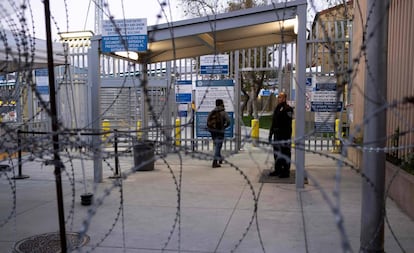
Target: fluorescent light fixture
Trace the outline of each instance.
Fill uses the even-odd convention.
[[[93,36],[95,34],[91,31],[87,30],[88,31],[80,31],[62,32],[58,33],[58,34],[62,40],[73,39],[85,38],[89,38]]]
[[[133,51],[118,51],[113,53],[117,54],[116,55],[126,58],[131,59],[137,61],[139,57],[138,53]]]
[[[298,34],[298,16],[295,17],[294,29],[294,33],[297,34]]]
[[[294,32],[296,35],[298,32],[298,18],[297,16],[293,19],[289,19],[284,21],[284,25],[285,27],[289,27],[293,26]]]

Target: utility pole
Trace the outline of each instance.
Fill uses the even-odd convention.
[[[50,90],[50,102],[51,110],[52,126],[53,154],[54,152],[53,163],[55,167],[54,173],[56,185],[57,199],[58,215],[59,219],[60,237],[61,251],[59,252],[67,253],[66,233],[64,212],[64,208],[63,195],[61,174],[62,164],[59,154],[59,135],[58,131],[59,129],[57,111],[56,97],[55,80],[54,68],[53,53],[53,48],[51,36],[50,11],[49,0],[44,0],[45,23],[47,40],[47,52],[48,70],[48,74]]]
[[[295,130],[296,136],[305,136],[305,104],[306,64],[306,31],[307,9],[307,5],[300,5],[297,10],[298,20],[297,50],[297,67],[296,72],[297,78],[296,101],[295,113],[296,117],[296,128]],[[304,138],[296,138],[295,143],[296,147],[295,151],[296,173],[296,177],[295,181],[297,189],[303,189],[305,181],[305,142]]]
[[[101,30],[103,17],[103,0],[96,0],[95,3],[95,15],[94,30],[94,34],[96,35],[101,34]]]
[[[360,252],[369,253],[374,253],[384,252],[384,226],[385,204],[384,194],[385,182],[385,154],[383,150],[386,144],[386,111],[377,111],[386,103],[387,95],[387,60],[388,18],[388,1],[367,0],[367,28],[364,41],[366,49],[365,92],[364,116],[366,119],[367,123],[364,127],[364,142],[363,165],[362,172],[367,177],[362,179],[362,198],[361,219]]]

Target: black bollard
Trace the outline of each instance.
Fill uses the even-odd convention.
[[[118,136],[117,129],[114,129],[114,147],[115,165],[115,170],[114,175],[109,178],[120,178],[121,176],[119,172],[119,165],[118,148]]]
[[[30,178],[29,177],[28,175],[23,175],[22,172],[22,153],[21,136],[21,131],[19,130],[17,130],[17,134],[18,150],[18,175],[17,175],[11,178],[15,180]]]

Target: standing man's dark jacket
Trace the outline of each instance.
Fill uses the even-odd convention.
[[[287,95],[284,93],[280,93],[278,96],[278,102],[279,102],[274,111],[273,114],[271,127],[269,133],[269,142],[272,142],[273,150],[273,154],[275,162],[274,167],[274,171],[268,174],[270,176],[279,176],[279,178],[286,178],[290,177],[291,151],[290,138],[291,140],[292,128],[293,108],[289,106],[286,102]]]
[[[226,111],[225,112],[224,103],[223,105],[219,105],[214,108],[209,114],[209,115],[214,112],[217,111],[220,113],[221,117],[221,122],[222,124],[217,128],[219,129],[209,129],[213,139],[216,138],[224,138],[225,130],[226,128],[230,126],[231,122],[230,118]]]
[[[269,135],[269,141],[274,140],[287,140],[291,138],[292,131],[292,127],[293,109],[285,102],[280,102],[276,107],[273,113],[272,121],[270,130]]]
[[[216,168],[221,167],[221,163],[225,160],[221,154],[221,150],[223,145],[225,133],[225,129],[231,124],[230,118],[225,110],[224,101],[221,99],[216,99],[216,106],[209,114],[207,118],[207,127],[211,134],[213,140],[214,146],[214,159],[212,164],[212,168]]]

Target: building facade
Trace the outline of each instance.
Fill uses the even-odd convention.
[[[395,0],[390,2],[388,13],[388,26],[387,81],[387,94],[384,94],[384,99],[389,106],[385,112],[387,115],[387,142],[388,154],[402,160],[407,160],[414,152],[414,135],[413,131],[414,121],[414,108],[413,103],[407,102],[414,97],[414,51],[413,47],[414,43],[414,2],[410,0]],[[367,18],[367,5],[366,1],[354,1],[354,10],[360,14],[354,16],[352,47],[352,88],[350,89],[352,101],[352,114],[350,118],[350,126],[356,142],[363,142],[364,103],[365,93],[375,91],[365,91],[364,86],[366,74],[366,61],[364,51],[364,30]],[[357,164],[361,164],[361,156],[352,151],[349,157]]]

